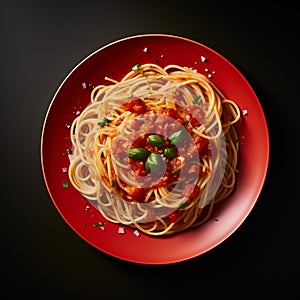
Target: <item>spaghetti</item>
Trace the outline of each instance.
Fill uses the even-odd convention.
[[[218,88],[205,76],[192,69],[175,65],[169,65],[163,68],[155,64],[137,65],[118,82],[110,78],[106,78],[112,84],[96,86],[91,92],[91,102],[73,122],[71,128],[71,138],[73,146],[73,156],[69,169],[69,175],[72,185],[101,212],[104,218],[112,222],[134,227],[149,235],[156,236],[176,233],[201,224],[208,220],[215,205],[229,196],[235,187],[236,177],[235,172],[238,160],[238,140],[234,125],[240,118],[240,110],[235,102],[226,98]]]

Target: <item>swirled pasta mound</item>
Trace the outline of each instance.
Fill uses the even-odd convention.
[[[162,68],[155,64],[136,65],[120,82],[108,78],[111,84],[95,86],[91,94],[91,102],[73,122],[70,133],[73,146],[73,157],[69,169],[69,175],[72,185],[101,212],[104,218],[112,222],[134,227],[149,235],[157,236],[176,233],[201,224],[208,220],[215,204],[227,198],[233,191],[236,179],[235,171],[238,157],[238,144],[236,131],[234,125],[240,118],[240,110],[235,102],[226,98],[218,88],[205,76],[189,68],[173,65]]]

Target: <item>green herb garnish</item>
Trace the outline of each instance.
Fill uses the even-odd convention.
[[[187,203],[181,203],[180,205],[179,203],[178,209],[182,209],[186,207],[187,205]]]
[[[171,159],[175,157],[176,155],[176,150],[173,148],[168,147],[164,149],[164,156],[168,158],[169,159]]]
[[[200,95],[198,95],[194,98],[194,102],[197,104],[201,104],[200,103],[202,99]]]
[[[148,173],[152,173],[155,174],[159,172],[161,168],[162,162],[162,157],[157,153],[151,153],[147,158],[147,159],[145,162],[145,168]]]
[[[149,154],[149,151],[147,149],[143,148],[131,148],[133,149],[129,149],[127,153],[128,157],[136,160],[141,160],[147,158]]]
[[[65,180],[62,184],[62,185],[64,188],[68,188],[69,187],[69,183],[66,181]]]
[[[107,126],[108,126],[109,121],[105,116],[102,121],[98,122],[98,125],[102,127]]]
[[[98,222],[93,224],[93,228],[94,227],[104,226],[104,223],[101,221]]]
[[[169,136],[169,139],[172,145],[177,145],[184,141],[184,140],[186,136],[186,131],[185,129],[181,129],[173,133]]]
[[[165,141],[163,138],[157,135],[149,135],[148,138],[148,142],[155,146],[160,147],[164,145]]]
[[[132,71],[137,71],[139,69],[140,65],[139,63],[135,63],[132,67]]]

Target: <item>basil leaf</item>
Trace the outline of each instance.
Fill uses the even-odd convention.
[[[136,160],[141,160],[147,158],[148,154],[149,156],[149,151],[147,149],[143,148],[131,148],[133,149],[129,149],[127,153],[128,157]]]
[[[157,135],[151,135],[149,136],[148,137],[148,141],[153,145],[159,147],[163,146],[165,142],[163,138]]]
[[[160,155],[156,153],[151,153],[147,158],[147,159],[145,162],[145,170],[149,173],[153,173],[155,174],[159,172],[161,168],[162,163],[162,159]]]
[[[175,157],[176,156],[176,152],[174,148],[172,148],[168,147],[164,149],[164,156],[168,158],[169,159],[171,159]]]
[[[184,141],[186,136],[186,131],[185,129],[181,129],[173,133],[169,136],[169,141],[170,139],[171,144],[176,145],[177,145]]]

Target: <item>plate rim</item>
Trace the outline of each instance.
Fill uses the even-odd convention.
[[[237,230],[249,215],[256,204],[260,196],[264,186],[269,169],[270,151],[270,140],[267,120],[266,119],[263,108],[253,88],[245,77],[234,64],[233,64],[224,56],[213,49],[199,42],[183,36],[163,33],[148,33],[144,34],[139,34],[125,37],[115,40],[104,45],[93,51],[75,65],[66,75],[58,86],[48,106],[43,122],[40,143],[40,155],[43,178],[49,195],[52,201],[60,215],[72,230],[84,240],[88,243],[102,252],[119,259],[135,263],[146,264],[167,264],[185,261],[191,259],[208,252],[225,241],[230,236]],[[264,126],[266,139],[264,142],[266,143],[265,152],[266,160],[263,168],[263,176],[259,187],[256,191],[255,198],[251,203],[251,204],[246,215],[245,213],[238,223],[230,230],[228,234],[223,236],[218,243],[215,243],[200,253],[183,257],[176,259],[165,260],[157,259],[157,261],[137,260],[127,258],[120,255],[110,253],[100,248],[93,242],[88,240],[80,233],[73,226],[62,212],[55,200],[50,188],[45,170],[44,161],[44,140],[47,121],[50,115],[52,107],[60,91],[66,82],[78,68],[86,62],[90,58],[113,45],[121,43],[124,41],[133,40],[139,38],[146,38],[144,37],[157,38],[164,38],[179,39],[185,42],[192,43],[196,46],[204,47],[210,52],[224,60],[226,64],[238,74],[251,92],[253,97],[255,97],[257,101],[257,105],[263,118],[262,122]]]

